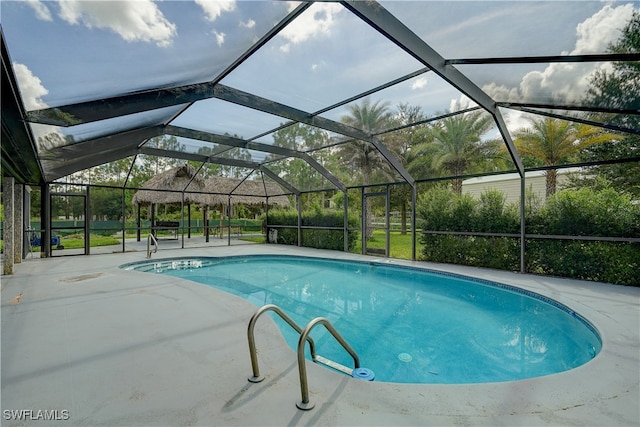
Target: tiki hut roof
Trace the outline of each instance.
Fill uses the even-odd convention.
[[[205,182],[205,189],[209,194],[209,203],[212,205],[225,205],[229,203],[228,196],[231,192],[231,204],[257,205],[266,202],[266,196],[270,196],[268,200],[270,205],[278,205],[284,207],[289,207],[290,203],[289,198],[285,195],[283,190],[280,186],[273,182],[267,181],[242,180],[240,179],[216,176],[207,179]]]
[[[200,176],[196,175],[196,171],[189,163],[173,168],[156,175],[146,182],[142,187],[143,188],[135,193],[132,200],[134,204],[179,204],[183,202],[182,193],[188,185],[184,197],[184,204],[197,204],[204,205],[209,204],[208,195],[204,194],[197,194],[205,191],[205,184],[204,179]],[[197,193],[190,193],[187,191],[193,191]]]

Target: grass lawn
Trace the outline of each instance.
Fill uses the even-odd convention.
[[[71,249],[84,248],[84,237],[80,235],[70,235],[61,238],[61,243],[65,249]],[[115,245],[121,244],[121,240],[110,236],[94,235],[90,236],[91,247]],[[33,252],[40,252],[41,247],[37,246],[32,248]],[[0,240],[0,251],[4,250],[4,244],[3,240]]]
[[[266,240],[264,236],[259,236],[261,237],[241,237],[240,240],[252,242],[257,243],[266,243]]]
[[[390,232],[390,257],[411,260],[412,258],[412,241],[411,232],[403,235],[399,232]],[[374,230],[373,236],[367,241],[367,247],[374,248],[385,249],[385,230]],[[361,253],[362,249],[361,241],[359,239],[353,252],[356,253]],[[420,245],[419,241],[416,241],[416,257],[419,258],[420,250]]]
[[[412,244],[410,233],[403,235],[399,232],[390,232],[390,256],[394,258],[405,259],[411,260],[412,256],[411,244]],[[374,230],[374,235],[368,242],[368,247],[375,248],[384,249],[385,245],[385,234],[384,230]],[[257,243],[265,243],[265,236],[259,237],[241,237],[241,240],[249,241]],[[359,239],[352,253],[361,253],[361,243]],[[416,255],[419,259],[420,251],[420,245],[417,241]]]

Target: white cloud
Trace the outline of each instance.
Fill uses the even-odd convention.
[[[155,42],[159,46],[164,47],[170,45],[176,33],[175,25],[166,19],[155,3],[149,0],[125,1],[95,1],[65,0],[59,2],[60,8],[60,17],[71,24],[83,24],[89,28],[110,29],[120,35],[126,41],[136,41]]]
[[[36,14],[37,19],[44,21],[52,21],[53,19],[51,13],[49,9],[42,1],[38,0],[26,0],[27,4],[32,8],[33,8]]]
[[[411,86],[412,91],[413,90],[417,90],[425,88],[427,85],[427,78],[423,77],[419,77],[421,78],[416,79]]]
[[[196,3],[201,6],[205,13],[208,20],[213,22],[224,12],[228,12],[234,10],[236,5],[236,0],[195,0]]]
[[[518,88],[510,88],[492,83],[483,87],[485,91],[500,101],[540,100],[540,93],[559,101],[569,102],[578,100],[586,93],[592,74],[603,64],[591,63],[553,63],[541,71],[532,71],[523,76]],[[634,9],[632,4],[627,4],[616,7],[607,4],[599,11],[578,25],[576,29],[577,38],[574,49],[569,53],[575,55],[605,52],[608,45],[618,39],[620,35],[620,30],[630,19]]]
[[[321,61],[314,63],[311,65],[311,69],[312,71],[316,71],[321,69],[327,66],[327,63],[324,61]]]
[[[458,99],[451,99],[449,109],[450,112],[454,112],[473,107],[478,105],[463,93]]]
[[[280,48],[281,51],[286,52],[290,51],[291,44],[298,44],[307,40],[313,37],[329,34],[334,24],[334,16],[344,9],[341,5],[333,3],[316,3],[281,31],[279,35],[287,41]]]
[[[218,46],[222,46],[224,44],[225,38],[225,33],[218,32],[214,30],[213,30],[212,34],[215,36]]]
[[[41,80],[31,72],[31,70],[25,65],[14,62],[13,66],[16,78],[18,82],[24,105],[27,111],[49,108],[48,106],[42,99],[42,97],[48,94],[48,90],[43,86]]]
[[[240,25],[241,27],[250,29],[255,27],[256,23],[253,19],[249,19],[249,20],[245,22],[241,22]]]
[[[634,8],[633,4],[626,4],[614,8],[608,3],[598,12],[578,25],[576,30],[578,38],[575,49],[570,53],[574,55],[595,53],[599,53],[605,51],[609,43],[619,39],[621,27],[628,22],[632,15]]]
[[[281,45],[279,49],[280,49],[280,51],[286,54],[287,53],[290,51],[291,45],[288,43]]]
[[[43,96],[47,95],[49,91],[44,87],[40,79],[32,73],[32,72],[26,65],[18,63],[13,63],[13,68],[19,87],[24,106],[27,111],[39,110],[49,108],[48,104],[42,100]],[[33,123],[31,129],[35,138],[38,142],[39,150],[46,150],[64,144],[64,136],[59,127],[44,125]]]

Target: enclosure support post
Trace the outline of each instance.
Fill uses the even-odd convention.
[[[299,194],[296,196],[297,206],[298,215],[297,232],[297,246],[300,247],[302,246],[302,196],[303,195]]]
[[[386,193],[385,197],[386,201],[385,205],[386,219],[385,218],[386,224],[386,234],[385,253],[386,257],[390,257],[390,187],[387,183],[386,188]]]
[[[27,230],[31,230],[31,188],[28,186],[24,186],[23,191],[23,225],[24,229],[23,238],[23,245],[22,258],[25,259],[31,251],[31,247],[29,243],[32,233],[29,231],[27,235]]]
[[[86,193],[84,211],[85,220],[84,223],[84,244],[85,246],[84,251],[85,255],[90,255],[90,225],[91,221],[90,202],[90,186],[86,186]]]
[[[44,231],[41,235],[41,257],[47,258],[51,256],[51,231],[52,227],[51,208],[51,202],[50,185],[45,182],[41,192],[41,227]]]
[[[272,243],[270,242],[269,241],[269,227],[268,229],[269,223],[268,219],[269,211],[269,196],[267,195],[265,199],[266,199],[265,204],[265,217],[264,224],[265,242],[268,243]],[[277,243],[277,240],[276,242],[273,243]]]
[[[3,275],[13,275],[14,257],[14,193],[15,179],[12,177],[3,177],[4,215],[4,247],[3,270]]]
[[[521,202],[520,203],[520,221],[521,225],[520,230],[520,272],[525,274],[526,270],[526,262],[525,258],[526,250],[525,252],[526,241],[525,237],[526,233],[525,214],[526,204],[525,195],[526,191],[525,180],[525,174],[522,172],[520,182],[521,182],[520,195]]]
[[[412,241],[412,261],[416,261],[416,232],[417,234],[416,225],[417,222],[416,219],[417,191],[416,183],[410,187],[412,188],[411,215]]]
[[[365,255],[366,247],[366,222],[367,220],[365,192],[365,187],[362,187],[361,190],[361,254]]]
[[[348,235],[349,231],[348,214],[348,194],[347,190],[343,190],[343,197],[344,217],[343,221],[344,235],[344,252],[349,252],[349,246]]]
[[[24,236],[23,205],[23,192],[24,184],[19,184],[14,187],[14,263],[22,263],[23,242]]]
[[[122,232],[122,252],[124,253],[126,250],[125,244],[126,236],[126,205],[125,201],[126,193],[124,186],[122,189],[122,197],[121,201],[122,205],[122,227],[123,225]]]

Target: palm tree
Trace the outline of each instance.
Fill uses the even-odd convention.
[[[554,166],[568,161],[587,147],[597,144],[608,142],[618,138],[618,136],[604,132],[598,127],[551,118],[543,118],[539,119],[530,119],[532,128],[524,128],[516,132],[514,142],[520,154],[533,157],[541,161],[546,166]],[[557,169],[548,169],[546,173],[546,196],[548,197],[556,192],[557,182]]]
[[[474,168],[488,160],[501,160],[499,153],[500,142],[494,140],[482,141],[481,136],[490,130],[493,124],[492,116],[480,111],[452,116],[439,121],[431,130],[433,149],[432,165],[434,169],[444,171],[455,177],[470,172]],[[452,190],[458,194],[462,194],[462,178],[453,178],[452,183]]]
[[[338,151],[338,155],[342,162],[354,171],[359,171],[362,175],[362,183],[365,187],[369,185],[374,171],[385,173],[389,173],[389,165],[376,148],[369,142],[356,140],[343,144]],[[366,97],[361,104],[354,104],[348,107],[350,114],[342,117],[342,122],[353,127],[360,129],[368,133],[375,134],[388,127],[392,119],[392,114],[389,110],[389,103],[378,101],[373,103]],[[367,237],[372,237],[371,221],[372,220],[370,204],[368,198],[366,203]]]
[[[379,101],[373,103],[366,97],[360,105],[354,104],[348,107],[350,114],[342,117],[342,122],[353,127],[360,129],[368,133],[374,134],[386,128],[392,120],[392,115],[389,109],[389,102],[382,103]],[[373,170],[388,170],[388,164],[375,147],[371,143],[363,141],[355,141],[342,145],[339,152],[339,156],[345,163],[356,168],[362,172],[362,182],[365,186],[371,184],[371,178]]]

